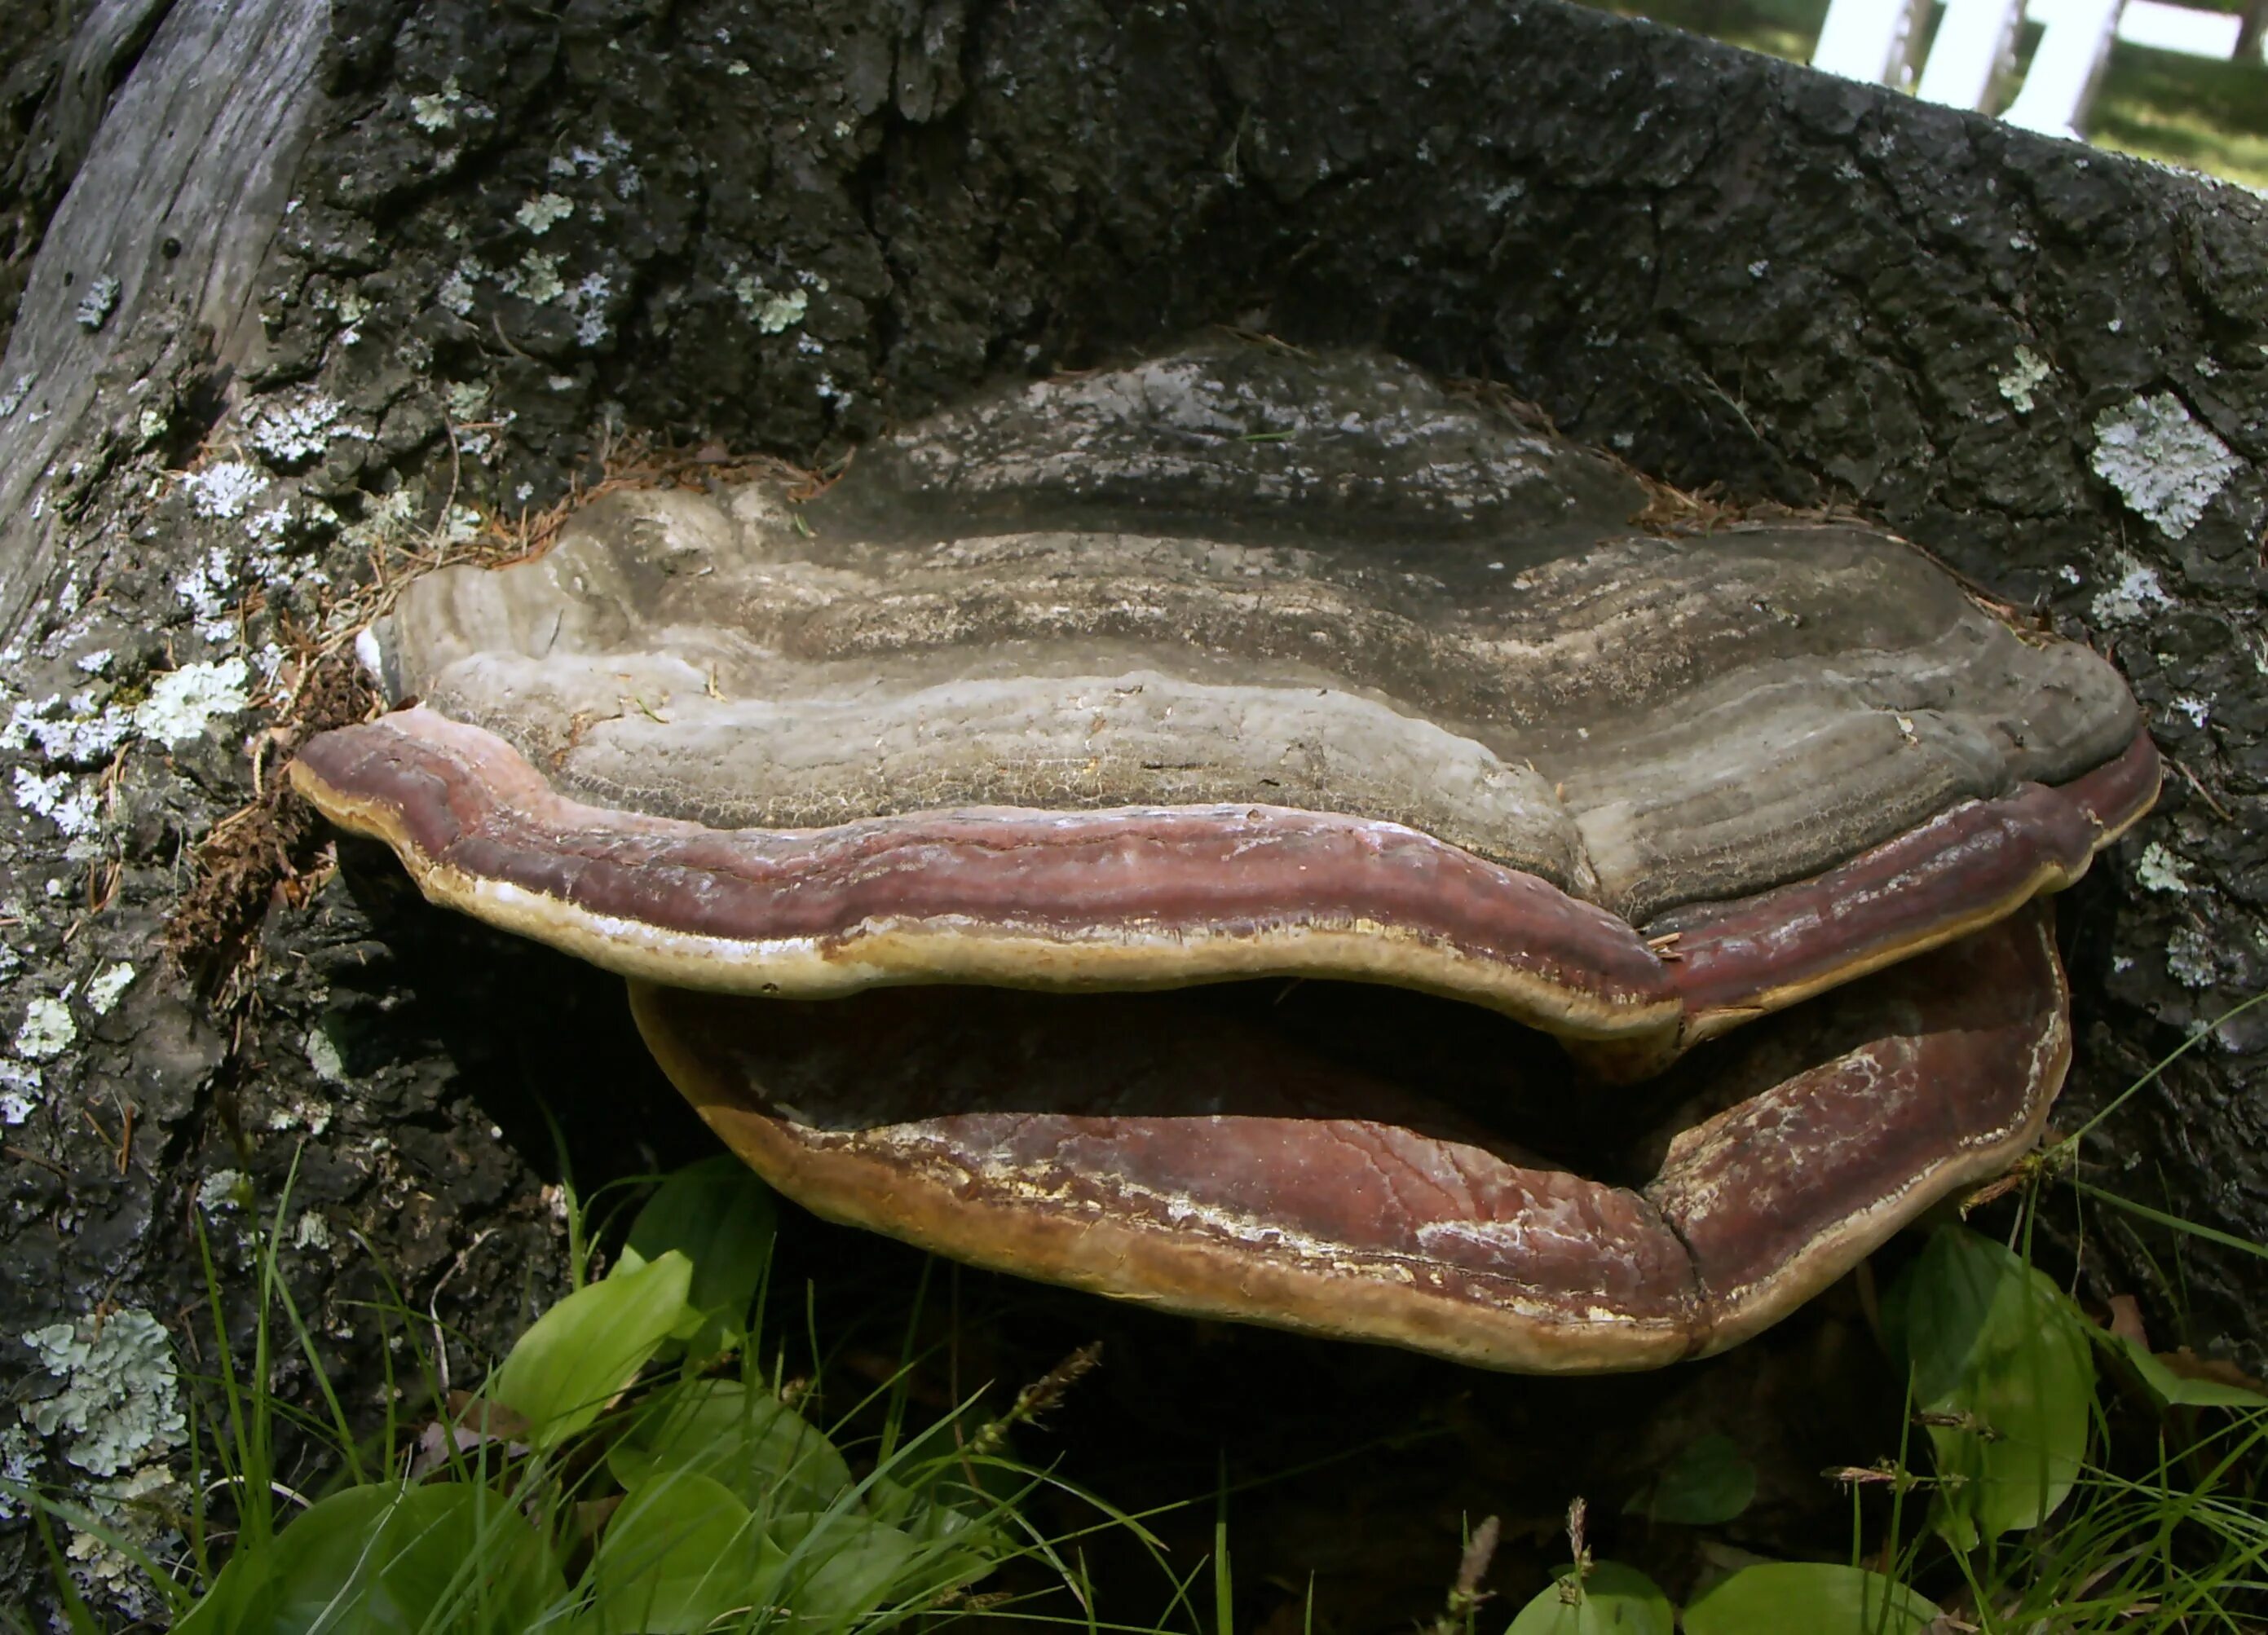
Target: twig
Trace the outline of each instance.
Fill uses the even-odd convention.
[[[2179,759],[2169,755],[2164,757],[2168,763],[2178,770],[2211,809],[2224,821],[2231,822],[2235,821],[2233,815],[2212,793],[2199,777]]]
[[[70,1175],[61,1165],[48,1158],[12,1144],[0,1144],[0,1155],[40,1167],[55,1175],[68,1188],[70,1182]]]

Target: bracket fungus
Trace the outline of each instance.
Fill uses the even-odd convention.
[[[498,571],[446,569],[413,585],[364,644],[396,710],[306,746],[293,783],[340,825],[388,842],[431,898],[620,971],[662,1065],[737,1152],[809,1207],[970,1260],[1183,1310],[1406,1344],[1492,1366],[1546,1371],[1641,1367],[1733,1344],[1815,1292],[1939,1197],[2005,1165],[2036,1137],[2068,1057],[2067,1005],[2044,903],[2155,799],[2158,760],[2117,672],[2084,647],[2011,629],[1910,544],[1861,527],[1791,521],[1661,538],[1634,525],[1649,496],[1618,466],[1389,358],[1217,342],[1133,365],[1003,390],[866,447],[840,482],[800,499],[777,485],[610,493],[583,509],[545,556]],[[1285,978],[1332,999],[1285,1006]]]

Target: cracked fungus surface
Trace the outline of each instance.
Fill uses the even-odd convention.
[[[1005,388],[866,448],[834,487],[615,493],[584,511],[546,556],[498,571],[453,568],[414,585],[363,646],[401,711],[311,743],[292,777],[335,819],[391,842],[432,897],[649,982],[792,998],[929,983],[1088,991],[1285,977],[1378,983],[1470,1003],[1544,1062],[1451,1134],[1417,1082],[1278,1049],[1266,1033],[1205,1033],[1244,1070],[1206,1106],[1181,1106],[1161,1070],[1123,1108],[1064,1111],[1136,1028],[1180,1026],[1127,1012],[1005,1065],[957,1112],[909,1116],[821,1037],[820,1011],[757,1003],[735,1025],[783,1035],[755,1056],[700,1046],[725,1025],[642,1000],[658,1055],[747,1156],[814,1207],[963,1255],[1167,1304],[1415,1344],[1507,1367],[1636,1366],[1731,1343],[1949,1189],[2027,1141],[2062,1074],[2063,991],[2032,898],[2068,882],[2154,798],[2158,765],[2123,681],[2083,647],[2018,636],[1902,540],[1858,527],[1786,524],[1661,538],[1636,526],[1648,492],[1620,466],[1391,359],[1219,342],[1114,370]],[[1642,1092],[1615,1090],[1737,1027],[1786,1012],[1752,1047]],[[1123,1249],[1110,1271],[1057,1254],[1049,1233],[1070,1219]],[[1980,974],[1998,983],[2011,1033],[1946,1022]],[[913,1011],[902,1043],[952,1028],[951,1013]],[[1050,1049],[1085,1064],[1040,1095]]]

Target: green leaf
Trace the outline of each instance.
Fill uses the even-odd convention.
[[[1576,1591],[1574,1567],[1562,1569],[1552,1585],[1526,1604],[1513,1620],[1506,1635],[1671,1635],[1674,1622],[1671,1604],[1654,1582],[1635,1569],[1612,1561],[1596,1562]]]
[[[781,1606],[829,1628],[843,1628],[879,1609],[916,1602],[976,1580],[991,1569],[988,1558],[955,1549],[927,1548],[906,1533],[866,1516],[841,1511],[779,1517],[773,1529],[773,1540],[787,1553],[790,1565],[776,1596]]]
[[[2141,1344],[2091,1323],[2088,1325],[2088,1337],[2131,1366],[2161,1406],[2224,1407],[2244,1410],[2268,1409],[2268,1397],[2251,1388],[2222,1381],[2198,1378],[2178,1373]]]
[[[722,1484],[743,1505],[762,1514],[828,1508],[854,1484],[848,1464],[824,1435],[769,1393],[731,1380],[702,1380],[659,1394],[659,1399],[608,1452],[609,1469],[626,1489],[666,1469],[697,1473]]]
[[[2052,1283],[2003,1247],[1963,1228],[1946,1226],[1936,1231],[1889,1311],[1911,1370],[1915,1403],[1929,1430],[1940,1477],[1948,1480],[1933,1507],[1933,1523],[1959,1549],[1973,1548],[1980,1538],[2039,1525],[2064,1501],[2076,1480],[2087,1447],[2095,1375],[2085,1318]]]
[[[1847,1565],[1774,1561],[1752,1565],[1737,1572],[1694,1601],[1683,1612],[1685,1635],[1918,1635],[1940,1616],[1937,1607],[1905,1587],[1879,1574]]]
[[[694,1264],[688,1304],[702,1315],[702,1324],[688,1341],[688,1351],[697,1358],[721,1351],[744,1333],[749,1310],[770,1260],[776,1228],[776,1207],[770,1189],[740,1159],[725,1154],[690,1165],[666,1177],[633,1222],[616,1275],[657,1260],[672,1250],[682,1252]]]
[[[1652,1521],[1703,1527],[1729,1521],[1742,1513],[1755,1499],[1756,1471],[1729,1436],[1712,1432],[1687,1446],[1665,1466],[1653,1482],[1630,1499],[1624,1513],[1639,1514]]]
[[[988,1552],[1002,1549],[999,1540],[978,1513],[962,1506],[983,1505],[992,1510],[1001,1503],[960,1483],[932,1480],[917,1488],[879,1475],[869,1480],[864,1505],[868,1515],[900,1528],[924,1544],[950,1539],[961,1548]]]
[[[645,1265],[578,1289],[546,1313],[523,1335],[490,1380],[484,1396],[519,1414],[531,1427],[529,1440],[537,1448],[549,1447],[588,1427],[608,1403],[634,1378],[684,1316],[692,1264],[681,1252],[671,1251]]]
[[[955,1534],[969,1548],[992,1548],[997,1542],[976,1531],[988,1520],[1013,1506],[1032,1483],[1029,1473],[995,1456],[973,1455],[965,1449],[966,1425],[949,1417],[909,1436],[866,1484],[865,1513],[926,1542]]]
[[[687,1635],[770,1601],[784,1564],[784,1553],[768,1541],[750,1510],[718,1481],[684,1470],[664,1470],[630,1489],[609,1521],[593,1563],[593,1599],[589,1624],[593,1635]]]
[[[309,1635],[369,1631],[373,1635],[410,1635],[431,1627],[504,1634],[536,1626],[565,1587],[539,1536],[506,1499],[465,1483],[434,1483],[404,1491],[386,1484],[352,1487],[320,1501],[285,1526],[265,1548],[245,1550],[231,1561],[210,1592],[177,1627],[194,1635]]]

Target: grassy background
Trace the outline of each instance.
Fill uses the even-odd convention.
[[[2095,145],[2211,173],[2258,190],[2268,191],[2268,69],[2258,63],[2213,63],[2121,43],[2117,44],[2092,112],[2088,136]],[[1607,9],[1654,20],[1771,55],[1808,62],[1826,11],[1825,0],[1606,0]],[[2018,40],[2018,71],[2000,90],[2001,103],[2012,96],[2043,31],[2027,24]],[[2212,5],[2209,1],[2198,9],[2235,10],[2234,5]]]

